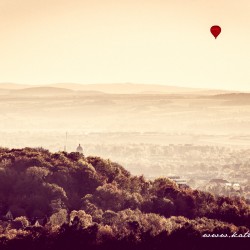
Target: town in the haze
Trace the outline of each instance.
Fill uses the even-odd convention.
[[[236,150],[231,147],[224,147],[203,145],[183,144],[179,144],[159,145],[142,143],[140,144],[129,144],[125,145],[117,144],[84,144],[84,151],[80,143],[76,148],[76,152],[83,153],[90,155],[98,155],[107,158],[112,159],[126,168],[134,174],[144,176],[149,180],[153,180],[160,177],[165,177],[175,181],[181,188],[189,187],[210,192],[216,195],[223,195],[231,197],[243,197],[250,201],[250,175],[248,170],[250,157],[250,149],[246,149]]]

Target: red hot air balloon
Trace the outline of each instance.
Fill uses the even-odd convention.
[[[214,25],[216,26],[212,26],[210,29],[211,34],[212,33],[215,38],[215,40],[220,33],[221,33],[221,29],[220,26]]]

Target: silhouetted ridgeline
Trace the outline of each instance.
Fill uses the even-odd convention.
[[[78,153],[68,153],[62,152],[53,154],[43,149],[0,149],[0,249],[129,249],[164,249],[168,246],[174,246],[170,249],[190,249],[192,242],[196,241],[196,249],[205,249],[203,245],[205,240],[201,235],[206,234],[245,234],[250,227],[250,209],[244,200],[238,198],[216,197],[209,193],[180,187],[169,179],[161,178],[154,181],[146,181],[143,176],[133,176],[121,166],[113,162],[96,157],[86,157]],[[207,239],[206,245],[212,244],[213,240]],[[235,242],[231,239],[231,246]]]

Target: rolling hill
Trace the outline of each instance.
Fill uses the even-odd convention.
[[[223,234],[232,235],[233,233],[242,234],[249,232],[250,222],[250,208],[246,201],[239,198],[217,197],[209,193],[191,189],[187,186],[183,187],[168,178],[159,178],[153,181],[146,181],[143,176],[133,176],[126,169],[114,162],[93,156],[86,157],[82,154],[73,152],[69,153],[65,152],[52,153],[42,148],[36,148],[12,149],[0,148],[0,217],[0,248],[8,250],[13,249],[93,249],[97,250],[112,249],[166,249],[170,246],[175,246],[173,249],[193,249],[182,241],[186,239],[193,240],[202,239],[202,235],[217,234]],[[182,244],[177,248],[175,243],[181,240]],[[205,249],[201,246],[195,249]]]
[[[163,85],[155,84],[139,84],[127,83],[105,84],[88,84],[66,83],[60,83],[40,85],[30,85],[7,83],[0,83],[0,94],[8,94],[8,93],[20,95],[30,94],[33,95],[45,95],[60,94],[58,95],[67,94],[73,94],[74,92],[78,92],[81,94],[91,94],[89,95],[98,94],[137,94],[154,94],[152,95],[161,94],[183,94],[202,95],[206,95],[210,96],[213,95],[226,94],[231,92],[224,90],[213,90],[199,88],[195,88],[179,87]]]
[[[69,89],[54,87],[31,87],[33,88],[29,88],[14,90],[10,91],[11,96],[12,95],[16,95],[21,96],[19,95],[26,96],[56,96],[67,95],[71,95],[75,93],[75,91]]]

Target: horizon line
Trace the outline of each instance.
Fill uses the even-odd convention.
[[[153,85],[165,87],[183,88],[187,89],[210,90],[222,91],[242,92],[250,92],[250,90],[223,89],[217,88],[212,88],[196,87],[192,86],[174,85],[169,85],[161,83],[146,83],[126,82],[120,82],[114,83],[109,82],[95,83],[90,83],[70,82],[61,82],[41,83],[33,83],[35,84],[30,83],[10,82],[0,82],[0,85],[5,84],[22,85],[26,85],[32,87],[41,87],[41,85],[43,85],[49,87],[50,85],[63,84],[68,84],[87,85],[120,85],[118,84],[125,85]],[[1,89],[1,85],[0,87]]]

